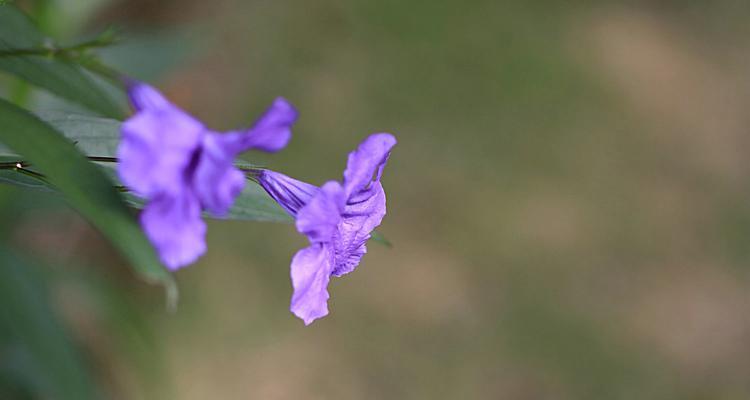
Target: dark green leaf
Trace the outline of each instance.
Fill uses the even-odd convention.
[[[111,97],[79,66],[57,57],[50,57],[42,55],[6,55],[0,56],[0,69],[5,71],[68,100],[78,103],[102,115],[114,118],[120,118],[124,115],[122,109],[115,100]],[[42,49],[46,45],[44,36],[37,29],[29,18],[14,6],[7,4],[0,6],[0,51],[9,52],[22,49]]]
[[[54,191],[47,183],[39,179],[11,170],[0,170],[0,182],[8,184],[11,184],[30,189],[45,191],[49,192]]]
[[[119,136],[120,122],[112,119],[63,113],[44,113],[39,116],[71,140],[82,153],[91,156],[115,158]],[[223,219],[292,223],[293,219],[256,183],[249,181],[230,211]],[[27,187],[31,184],[41,185],[39,182],[29,182],[29,178],[22,175],[23,182],[13,182],[13,172],[8,172],[4,174],[0,170],[0,181],[23,185]],[[116,173],[116,163],[100,163],[114,184],[121,185]],[[137,197],[129,193],[124,196],[130,205],[137,208],[143,208],[143,201]],[[380,233],[375,232],[371,240],[387,246],[392,246]],[[13,152],[0,146],[0,155],[12,155]],[[234,164],[241,168],[250,168],[251,164],[240,162]],[[209,218],[213,216],[206,214]]]
[[[44,37],[31,20],[22,12],[12,5],[6,4],[0,5],[0,38],[9,42],[20,48],[31,48],[39,45],[43,43]]]
[[[115,159],[119,140],[119,136],[120,122],[114,119],[95,117],[59,112],[47,112],[38,114],[40,118],[55,128],[76,145],[80,152],[88,156],[110,157]]]
[[[120,122],[112,119],[59,113],[45,113],[39,116],[58,130],[74,143],[79,150],[89,156],[106,157],[115,158],[119,136]],[[283,222],[291,222],[292,218],[258,186],[252,182],[248,182],[245,189],[237,199],[226,219]],[[101,163],[108,175],[116,184],[120,185],[115,169],[115,163]],[[142,201],[132,195],[127,196],[128,202],[138,208],[142,207]],[[7,150],[0,149],[0,155],[13,153]],[[238,163],[238,167],[249,167],[249,164]]]
[[[144,235],[120,196],[105,175],[76,150],[75,146],[46,123],[24,110],[0,98],[0,140],[31,163],[57,189],[65,196],[66,200],[95,226],[129,259],[137,272],[148,281],[162,283],[166,288],[171,305],[176,299],[176,286],[170,273],[159,263],[154,250]]]
[[[0,182],[20,186],[25,188],[50,192],[55,190],[46,182],[40,178],[20,173],[12,169],[0,169]],[[8,154],[13,154],[5,147],[0,144],[0,163],[4,164],[14,164],[19,160],[20,156],[5,155]]]
[[[242,193],[236,200],[226,219],[249,220],[276,222],[285,222],[289,223],[294,220],[273,200],[272,200],[262,188],[253,182],[248,182]]]

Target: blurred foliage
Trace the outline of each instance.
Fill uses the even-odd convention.
[[[85,71],[81,64],[88,44],[80,44],[68,47],[59,47],[34,26],[34,22],[12,5],[0,6],[0,18],[3,22],[0,29],[0,69],[47,90],[68,100],[79,103],[103,115],[115,118],[123,116],[122,109]],[[93,41],[90,45],[100,45]]]
[[[93,399],[94,387],[87,370],[60,323],[58,317],[52,309],[43,277],[33,268],[5,250],[0,250],[2,280],[0,280],[0,304],[2,308],[0,312],[0,332],[2,332],[2,364],[0,364],[0,394],[4,398],[48,398],[71,399]]]
[[[3,241],[38,257],[61,299],[45,308],[63,322],[43,345],[83,349],[88,370],[104,395],[115,398],[303,398],[724,399],[748,398],[750,278],[750,188],[747,167],[749,10],[747,1],[407,1],[146,1],[98,2],[88,12],[88,25],[57,28],[59,32],[92,33],[109,24],[119,24],[133,41],[104,51],[105,60],[136,76],[154,80],[181,105],[220,130],[243,125],[277,94],[290,98],[302,113],[290,148],[272,158],[253,155],[253,160],[317,184],[340,176],[347,152],[367,133],[390,130],[400,139],[383,178],[390,209],[382,228],[395,247],[372,247],[357,272],[333,281],[331,315],[306,329],[288,313],[288,260],[304,241],[287,225],[211,222],[207,257],[178,275],[184,300],[175,315],[165,314],[155,293],[131,279],[103,241],[53,197],[42,198],[2,186]],[[3,372],[4,391],[24,394],[24,379]],[[29,103],[36,109],[49,108],[52,100],[35,90]],[[71,2],[51,1],[48,16]],[[2,329],[0,339],[16,338]]]

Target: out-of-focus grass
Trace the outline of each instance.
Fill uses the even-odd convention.
[[[219,129],[246,125],[275,95],[287,96],[302,112],[291,145],[281,154],[247,156],[313,184],[340,177],[346,155],[368,132],[391,131],[400,139],[383,177],[390,208],[381,230],[395,245],[392,249],[373,244],[358,271],[332,283],[331,315],[307,328],[289,314],[288,260],[305,242],[290,226],[216,221],[209,226],[209,253],[201,262],[178,273],[183,301],[176,315],[167,315],[151,292],[121,275],[110,280],[135,299],[135,306],[164,364],[164,396],[176,398],[385,398],[737,399],[748,397],[750,282],[747,277],[750,236],[750,194],[745,151],[748,139],[747,5],[739,1],[634,3],[541,1],[315,1],[170,2],[147,5],[142,13],[103,12],[100,18],[154,24],[199,32],[201,47],[158,82],[174,100]],[[130,350],[127,337],[105,357],[126,375],[115,387],[134,396],[144,392],[139,363],[114,362]],[[106,257],[80,245],[77,251],[107,269]]]

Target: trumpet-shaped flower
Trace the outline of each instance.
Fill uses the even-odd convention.
[[[291,263],[291,278],[294,292],[292,297],[290,310],[307,325],[328,314],[328,304],[329,294],[327,288],[331,276],[341,276],[354,270],[367,250],[366,243],[372,232],[381,222],[386,212],[386,199],[380,180],[383,169],[396,140],[391,134],[382,133],[369,136],[349,156],[342,183],[330,180],[319,188],[273,171],[262,170],[257,173],[257,181],[286,211],[296,218],[296,229],[307,237],[311,245],[295,253]]]
[[[118,149],[118,173],[123,183],[137,195],[145,199],[147,203],[140,217],[142,227],[166,266],[173,270],[192,263],[205,252],[205,224],[201,218],[203,209],[218,217],[226,214],[245,185],[244,174],[232,164],[239,153],[252,149],[274,152],[285,147],[291,136],[291,127],[298,114],[286,100],[279,97],[251,128],[221,134],[210,130],[197,120],[170,102],[154,88],[141,82],[130,82],[128,92],[135,114],[122,124],[121,139]]]

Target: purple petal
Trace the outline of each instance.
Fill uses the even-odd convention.
[[[341,215],[344,210],[345,202],[343,189],[339,183],[334,181],[329,181],[321,187],[318,191],[305,206],[300,209],[297,215],[296,224],[297,230],[307,236],[311,243],[327,243],[331,242],[337,230],[337,226],[341,220]]]
[[[136,81],[130,81],[127,85],[128,96],[131,104],[136,112],[148,109],[157,109],[169,107],[177,107],[172,104],[157,90],[153,87],[142,82]]]
[[[297,252],[291,263],[291,278],[294,291],[291,302],[290,311],[303,320],[306,326],[315,320],[328,314],[327,301],[329,297],[327,289],[330,278],[333,254],[329,246],[324,244],[314,244]]]
[[[297,119],[297,112],[289,102],[282,98],[277,98],[274,102],[256,122],[253,126],[243,134],[242,147],[242,151],[254,149],[270,152],[275,152],[285,148],[291,137],[291,127]]]
[[[232,164],[237,153],[232,146],[235,142],[233,134],[221,134],[210,133],[203,136],[202,147],[195,173],[193,182],[195,190],[202,206],[216,216],[223,216],[228,212],[236,197],[241,193],[245,183],[245,178],[243,173]]]
[[[369,136],[359,145],[357,149],[349,154],[347,166],[344,172],[344,187],[348,198],[368,188],[373,181],[379,181],[384,167],[392,148],[396,143],[395,137],[387,133],[377,133]]]
[[[296,216],[300,208],[306,205],[310,200],[319,190],[316,186],[297,180],[283,174],[269,170],[264,170],[257,176],[258,182],[273,199],[292,216]]]
[[[206,227],[200,216],[200,206],[198,200],[187,191],[177,196],[167,195],[160,195],[148,203],[141,215],[141,224],[146,234],[156,249],[163,263],[171,270],[175,270],[181,267],[192,263],[206,251],[205,237]]]
[[[384,191],[380,182],[374,182],[371,188],[372,195],[365,200],[358,203],[346,204],[343,219],[338,228],[338,234],[334,243],[336,257],[332,275],[341,276],[354,270],[358,265],[362,257],[367,251],[366,245],[371,233],[381,222],[386,213],[386,200]]]
[[[117,155],[119,161],[118,170],[121,179],[128,187],[141,196],[149,198],[163,191],[174,193],[181,192],[186,184],[185,173],[199,145],[204,132],[203,124],[173,106],[159,109],[151,109],[137,113],[122,124],[121,131],[122,136]]]

